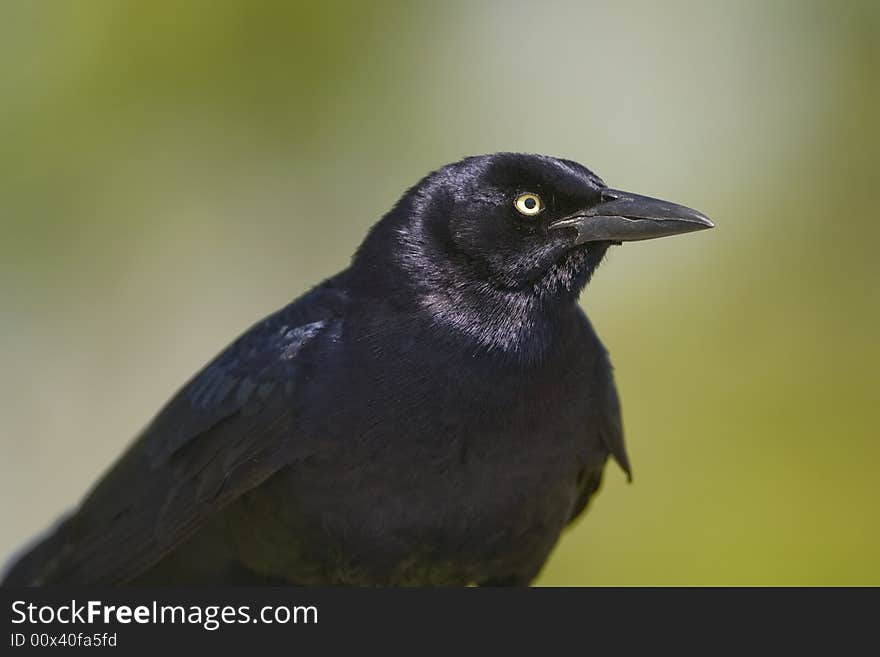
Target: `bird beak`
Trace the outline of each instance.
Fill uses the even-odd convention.
[[[602,193],[604,202],[587,210],[579,212],[554,222],[550,225],[550,229],[569,228],[577,231],[576,244],[594,241],[622,242],[651,239],[696,231],[714,227],[713,222],[700,212],[684,206],[658,199],[606,188]]]

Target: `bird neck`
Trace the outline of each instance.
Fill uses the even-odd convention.
[[[399,325],[392,330],[403,329],[410,338],[416,336],[471,354],[484,353],[522,365],[538,365],[550,355],[577,317],[576,298],[544,299],[524,291],[499,290],[485,283],[473,282],[462,283],[446,280],[436,271],[417,273],[398,269],[390,263],[378,268],[372,263],[368,272],[354,266],[347,272],[348,284],[357,299],[367,308],[385,307],[394,315],[386,319]]]
[[[523,364],[534,364],[542,362],[556,345],[575,309],[573,303],[568,307],[548,303],[526,293],[502,291],[476,285],[419,291],[415,298],[417,310],[426,320],[434,332],[446,335],[454,341],[463,341],[473,347],[475,351],[484,351],[515,360]]]

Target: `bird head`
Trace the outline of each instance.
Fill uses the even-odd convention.
[[[353,284],[372,295],[415,301],[440,323],[475,334],[481,343],[513,350],[543,326],[548,336],[552,331],[552,315],[561,308],[571,307],[612,244],[680,234],[713,227],[712,222],[700,212],[677,204],[610,188],[599,177],[577,162],[540,155],[500,153],[466,158],[436,170],[410,189],[387,215],[375,225],[353,259]]]
[[[704,214],[681,205],[608,187],[598,176],[577,162],[545,156],[515,153],[499,153],[467,158],[436,170],[410,189],[374,232],[379,234],[374,242],[396,241],[393,248],[383,243],[384,256],[373,253],[371,258],[395,257],[412,278],[459,287],[477,286],[501,291],[525,293],[543,297],[577,295],[599,265],[609,245],[675,235],[714,227]],[[382,238],[382,225],[393,234]]]

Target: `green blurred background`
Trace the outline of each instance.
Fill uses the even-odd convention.
[[[615,361],[635,479],[630,487],[615,467],[587,517],[567,532],[539,581],[544,585],[880,584],[878,375],[880,371],[877,176],[880,151],[880,2],[387,3],[4,1],[0,8],[0,448],[0,554],[6,554],[76,501],[175,389],[241,330],[344,265],[367,229],[422,173],[467,154],[512,150],[567,156],[595,169],[609,184],[695,206],[717,221],[714,232],[616,248],[581,300]]]

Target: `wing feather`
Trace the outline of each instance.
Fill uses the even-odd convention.
[[[346,296],[331,280],[251,328],[198,373],[170,401],[61,527],[13,566],[4,583],[8,585],[67,584],[121,584],[144,572],[194,533],[208,518],[286,465],[289,455],[288,443],[296,433],[294,410],[298,387],[304,385],[303,352],[324,335],[336,331]]]
[[[598,347],[598,357],[595,361],[592,374],[593,382],[589,403],[592,410],[589,430],[597,433],[604,447],[627,476],[628,480],[632,480],[631,467],[625,446],[621,410],[612,368],[607,352],[584,314],[580,312],[584,327]],[[586,510],[591,497],[600,489],[604,467],[604,462],[597,467],[582,471],[578,480],[578,496],[573,507],[569,520],[573,520]]]

